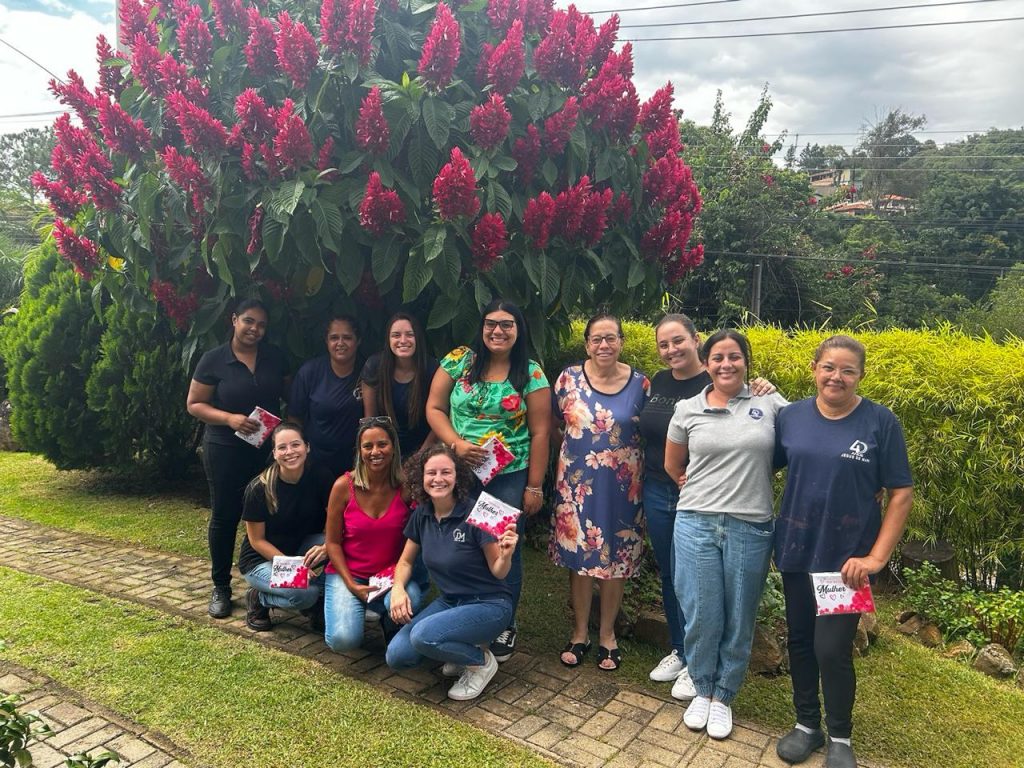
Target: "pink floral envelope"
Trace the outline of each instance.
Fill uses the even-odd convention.
[[[870,583],[857,590],[852,589],[843,582],[841,573],[837,572],[810,573],[817,605],[816,615],[822,615],[873,612],[875,608]]]
[[[467,522],[498,538],[510,525],[515,524],[521,514],[521,510],[517,509],[483,491],[467,518]]]
[[[501,440],[493,436],[481,445],[487,452],[487,457],[481,464],[472,469],[483,485],[487,485],[505,467],[512,463],[515,457],[508,449]]]
[[[371,602],[387,592],[393,587],[394,582],[395,566],[391,566],[377,573],[369,579],[369,585],[372,589],[367,598],[367,603]]]
[[[273,430],[282,420],[277,416],[257,405],[247,418],[259,422],[260,427],[257,432],[250,434],[246,434],[236,431],[234,434],[241,439],[255,447],[260,447]]]
[[[274,556],[272,563],[270,582],[270,588],[295,589],[307,589],[309,585],[309,569],[304,563],[304,556]]]

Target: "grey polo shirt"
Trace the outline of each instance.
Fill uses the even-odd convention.
[[[773,501],[771,481],[776,414],[789,403],[779,394],[754,397],[746,387],[723,408],[710,407],[707,400],[710,385],[699,394],[676,405],[667,433],[667,440],[688,447],[689,461],[686,470],[687,480],[680,493],[677,510],[713,514],[723,513],[752,522],[764,522],[772,519]]]

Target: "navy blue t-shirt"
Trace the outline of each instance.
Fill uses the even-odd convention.
[[[911,487],[912,481],[903,431],[895,415],[888,409],[865,398],[849,415],[837,420],[828,419],[821,415],[813,397],[792,404],[778,414],[776,422],[776,466],[788,465],[788,473],[775,533],[775,564],[782,572],[820,572],[839,571],[848,558],[867,556],[876,541],[881,525],[881,507],[875,497],[879,489]]]
[[[483,548],[484,544],[496,541],[493,536],[465,521],[473,506],[474,500],[458,503],[450,515],[438,522],[431,503],[420,504],[412,513],[404,531],[406,537],[420,546],[424,562],[431,578],[440,593],[449,598],[476,597],[499,595],[511,596],[511,590],[503,579],[497,579],[490,571]]]
[[[436,360],[430,359],[426,370],[420,378],[420,412],[418,416],[418,423],[414,426],[410,425],[409,406],[409,399],[412,383],[402,383],[394,380],[390,382],[395,424],[402,458],[407,458],[420,448],[431,431],[425,412],[426,400],[433,377],[438,367]],[[376,353],[368,359],[360,375],[361,380],[371,387],[377,390],[377,415],[384,415],[379,376],[381,353]]]
[[[304,363],[297,373],[293,382],[289,402],[289,414],[302,420],[306,437],[311,446],[314,459],[335,473],[336,477],[353,468],[356,437],[359,420],[363,415],[358,373],[356,367],[349,376],[340,377],[335,374],[326,355]]]

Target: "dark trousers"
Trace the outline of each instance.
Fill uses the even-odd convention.
[[[860,613],[823,616],[816,616],[816,602],[810,577],[808,573],[782,573],[788,631],[788,646],[794,705],[798,723],[813,729],[820,728],[821,708],[818,695],[819,681],[824,700],[826,725],[830,736],[836,738],[850,738],[852,730],[852,711],[855,697],[856,681],[852,655],[854,637],[860,617]]]
[[[224,445],[203,441],[203,464],[210,488],[211,504],[211,514],[208,531],[208,542],[211,560],[211,576],[214,586],[230,586],[231,570],[238,526],[242,513],[244,490],[247,485],[266,465],[269,452],[269,441],[265,442],[263,447],[256,449],[240,440],[238,445]]]

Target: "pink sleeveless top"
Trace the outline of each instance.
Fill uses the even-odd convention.
[[[375,519],[366,514],[359,505],[350,472],[345,474],[349,484],[349,500],[343,512],[344,520],[344,529],[342,541],[342,550],[351,573],[355,578],[368,579],[383,570],[396,564],[403,550],[405,542],[404,529],[410,513],[409,509],[402,498],[400,488],[396,491],[385,513],[379,518]]]

